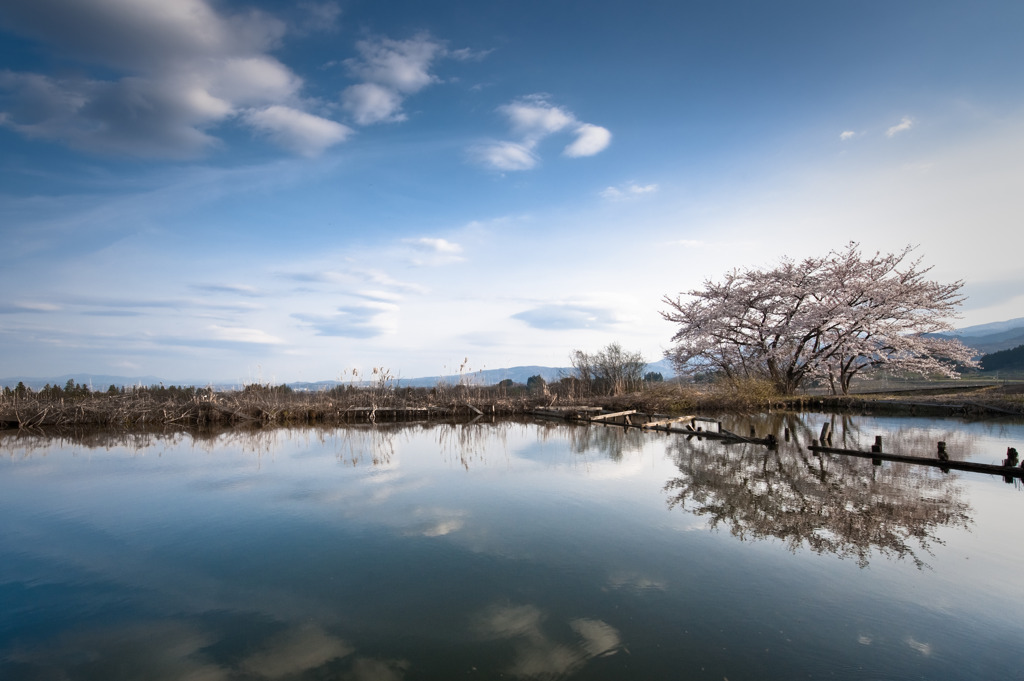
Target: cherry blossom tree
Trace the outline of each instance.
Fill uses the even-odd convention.
[[[945,284],[929,280],[920,258],[912,259],[912,245],[897,253],[863,256],[857,242],[850,242],[844,250],[795,262],[786,258],[772,270],[732,270],[719,282],[705,281],[704,288],[662,300],[668,307],[661,316],[679,326],[672,349],[667,354],[681,375],[715,371],[731,378],[767,378],[783,393],[793,393],[809,380],[827,380],[833,392],[848,393],[852,378],[879,367],[924,374],[937,373],[956,378],[958,366],[977,366],[972,357],[977,353],[956,340],[932,335],[953,329],[950,323],[964,299],[961,281]]]

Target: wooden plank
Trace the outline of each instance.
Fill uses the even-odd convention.
[[[695,416],[684,416],[680,417],[647,422],[647,423],[641,424],[642,429],[643,428],[662,426],[685,421],[689,422],[698,418]]]
[[[606,414],[602,414],[590,417],[590,420],[595,421],[618,417],[631,415],[637,413],[637,410],[633,409],[635,410],[630,410]]]

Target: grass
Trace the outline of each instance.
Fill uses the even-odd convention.
[[[674,415],[689,413],[756,413],[773,409],[846,411],[851,410],[905,411],[910,413],[931,408],[959,413],[991,413],[1024,414],[1024,384],[1008,384],[981,388],[970,385],[971,392],[922,391],[912,396],[876,394],[832,397],[811,395],[779,396],[768,382],[750,380],[739,383],[683,384],[672,381],[646,384],[641,390],[615,396],[584,394],[572,383],[553,384],[541,390],[530,390],[522,386],[477,386],[464,381],[457,384],[440,384],[432,388],[397,388],[389,372],[377,368],[369,381],[360,381],[356,375],[351,384],[317,392],[294,391],[286,386],[250,385],[239,391],[217,392],[207,389],[156,386],[94,393],[81,385],[35,391],[4,389],[0,395],[0,429],[36,429],[86,426],[123,429],[152,428],[189,429],[214,427],[324,425],[360,422],[390,422],[520,415],[540,407],[592,405],[614,411],[633,409],[648,413]]]

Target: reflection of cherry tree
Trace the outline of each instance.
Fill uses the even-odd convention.
[[[670,508],[678,507],[707,518],[712,529],[725,525],[735,537],[745,540],[779,538],[793,551],[805,546],[820,554],[833,554],[843,558],[854,558],[861,567],[868,565],[872,551],[890,558],[909,558],[920,568],[926,565],[917,553],[918,548],[930,554],[932,543],[942,543],[936,532],[946,526],[967,528],[970,523],[970,506],[960,498],[960,490],[954,477],[909,464],[888,464],[883,467],[872,466],[870,461],[848,457],[819,457],[790,448],[774,451],[751,445],[724,446],[715,442],[676,442],[671,450],[681,475],[665,483]]]

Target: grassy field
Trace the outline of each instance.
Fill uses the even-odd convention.
[[[741,383],[700,384],[652,383],[638,391],[614,396],[588,394],[563,385],[546,386],[538,391],[519,386],[438,385],[434,388],[396,388],[386,381],[374,386],[346,386],[318,392],[293,391],[285,386],[250,385],[239,391],[217,392],[207,389],[156,386],[96,392],[74,385],[37,391],[4,389],[0,396],[0,429],[56,428],[86,426],[113,428],[196,428],[246,425],[255,426],[405,421],[521,415],[540,407],[588,405],[614,410],[635,409],[642,412],[673,415],[706,412],[754,413],[771,409],[969,414],[1024,414],[1024,383],[980,382],[934,382],[898,385],[847,396],[832,396],[809,393],[792,396],[777,395],[766,382],[748,381]]]

